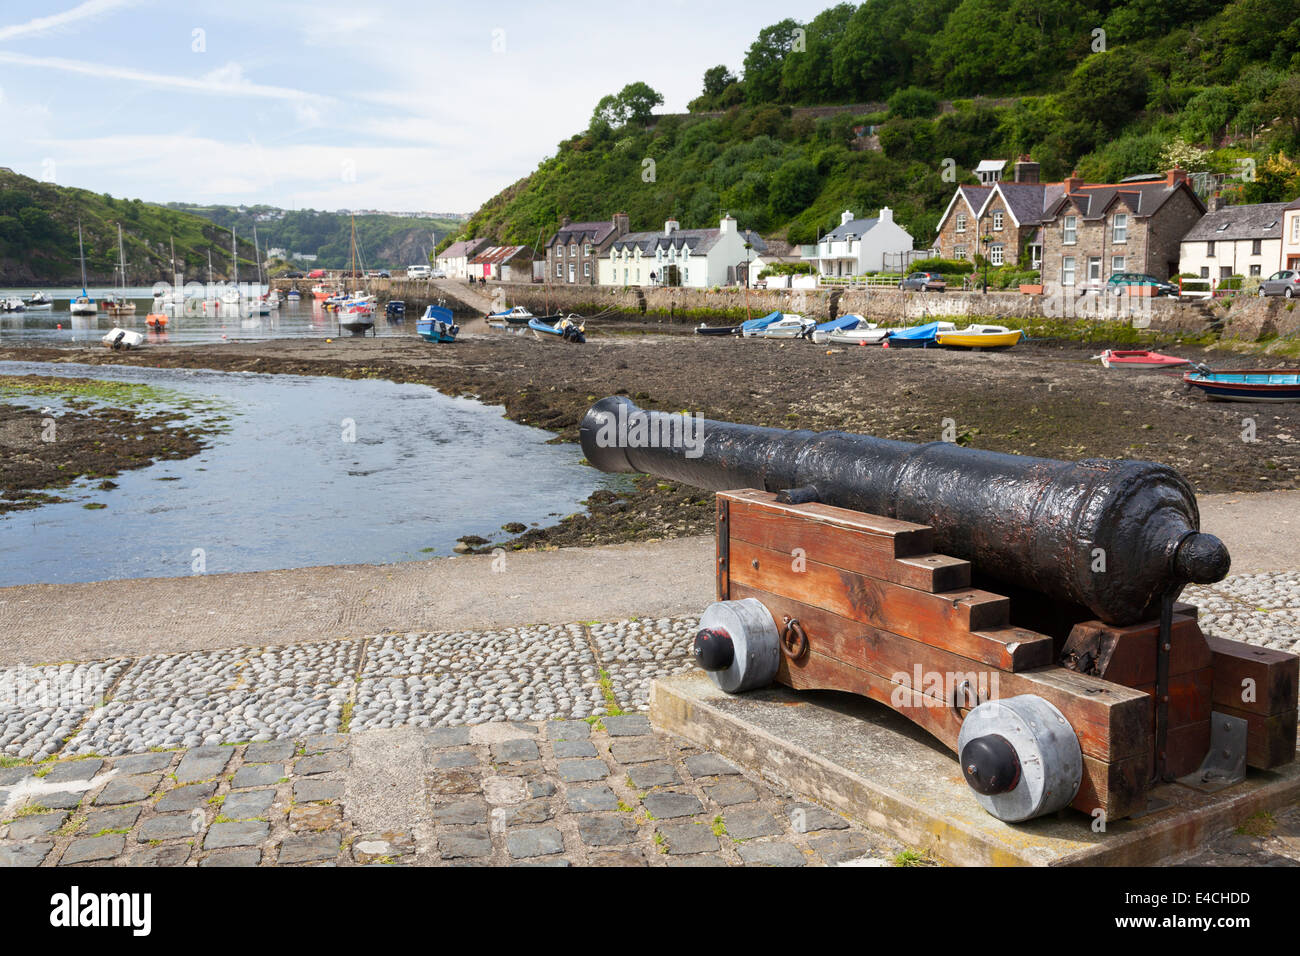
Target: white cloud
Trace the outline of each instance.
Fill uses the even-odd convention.
[[[326,97],[290,88],[256,84],[243,77],[242,68],[234,62],[198,78],[145,72],[104,62],[71,60],[51,57],[40,57],[0,51],[0,63],[59,70],[104,79],[112,79],[143,84],[155,88],[207,94],[264,98],[294,101],[326,100]]]
[[[42,34],[79,21],[103,15],[121,9],[140,5],[144,0],[87,0],[74,8],[63,12],[34,19],[22,24],[0,27],[0,42],[16,37]]]

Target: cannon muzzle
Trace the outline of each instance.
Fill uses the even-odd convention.
[[[1130,625],[1158,616],[1161,599],[1177,595],[1187,583],[1215,583],[1228,574],[1230,555],[1219,538],[1199,532],[1199,513],[1192,487],[1173,469],[1153,462],[1093,459],[1072,463],[967,448],[950,442],[915,444],[841,432],[794,431],[729,423],[641,409],[624,397],[610,397],[595,404],[580,423],[584,456],[598,469],[609,472],[645,473],[714,491],[751,487],[773,492],[796,490],[795,500],[811,500],[933,527],[936,551],[969,560],[980,574],[1085,607],[1107,624]]]

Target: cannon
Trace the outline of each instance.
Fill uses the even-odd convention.
[[[832,689],[868,696],[904,714],[955,751],[977,801],[998,818],[1015,823],[1070,807],[1114,820],[1144,809],[1151,787],[1172,780],[1212,790],[1243,778],[1247,766],[1266,769],[1295,759],[1298,657],[1203,635],[1195,608],[1177,601],[1185,585],[1219,582],[1231,567],[1223,542],[1201,531],[1194,490],[1175,470],[1153,462],[1091,459],[1072,463],[971,449],[952,442],[914,444],[856,434],[765,428],[640,409],[624,397],[610,397],[591,407],[580,426],[586,460],[606,472],[645,473],[717,492],[717,602],[703,613],[694,646],[697,661],[723,690],[737,694],[778,682],[797,689]],[[1258,690],[1245,700],[1243,680]]]

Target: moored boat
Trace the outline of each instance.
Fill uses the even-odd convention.
[[[391,321],[401,321],[405,316],[405,302],[402,300],[391,300],[386,304],[385,311],[387,318]]]
[[[726,336],[740,334],[742,326],[739,325],[729,326],[709,326],[702,323],[694,330],[694,334],[706,336]]]
[[[444,306],[431,305],[426,308],[423,317],[417,320],[416,329],[418,335],[425,340],[434,343],[451,343],[455,341],[460,329],[455,323],[452,311]]]
[[[1148,370],[1183,367],[1191,364],[1189,360],[1146,350],[1107,350],[1093,358],[1099,359],[1107,369],[1117,369]]]
[[[523,306],[516,306],[511,309],[495,313],[489,313],[486,317],[489,324],[499,328],[502,321],[507,325],[520,326],[529,325],[536,316]]]
[[[741,333],[746,337],[779,339],[792,338],[803,338],[810,334],[816,325],[815,320],[796,314],[782,314],[781,318],[758,329],[746,330]]]
[[[95,300],[89,296],[86,287],[86,278],[84,248],[81,223],[79,219],[78,226],[79,256],[83,286],[82,294],[74,299],[69,304],[69,310],[72,316],[93,316],[98,314],[98,306]]]
[[[1217,371],[1198,366],[1196,370],[1185,373],[1183,379],[1187,385],[1200,389],[1211,400],[1247,402],[1300,402],[1300,371],[1288,370],[1248,369],[1225,371]]]
[[[891,330],[886,339],[885,345],[890,348],[931,348],[937,345],[937,338],[940,333],[955,331],[955,325],[950,322],[931,322],[926,324],[895,330]]]
[[[7,312],[21,312],[25,311],[25,304],[21,298],[15,296],[0,298],[0,311]]]
[[[572,315],[561,319],[552,325],[540,319],[534,318],[529,320],[528,327],[541,338],[545,335],[556,335],[567,341],[580,344],[585,342],[585,326],[577,316]]]
[[[169,320],[167,314],[155,312],[151,313],[146,316],[146,324],[149,328],[159,330],[166,328]]]
[[[834,333],[840,333],[860,329],[875,329],[876,325],[868,322],[863,316],[855,314],[848,314],[824,323],[817,324],[813,330],[810,337],[815,344],[826,344],[831,341],[830,336]]]
[[[53,306],[53,300],[42,291],[38,291],[24,301],[25,309],[29,311],[41,311],[52,310]]]
[[[976,349],[1005,349],[1016,345],[1021,339],[1023,334],[1021,330],[1012,330],[1004,326],[994,325],[972,324],[963,329],[939,332],[936,337],[938,346],[949,348]]]

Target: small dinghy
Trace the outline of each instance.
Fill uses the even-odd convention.
[[[545,321],[535,318],[529,320],[528,325],[539,338],[551,335],[558,336],[567,341],[580,344],[585,342],[585,325],[580,322],[577,316],[571,316],[560,319],[553,325],[548,325]]]
[[[24,303],[26,310],[31,311],[47,311],[52,310],[54,304],[52,299],[43,292],[37,292],[30,296]]]
[[[1185,373],[1183,379],[1187,385],[1202,390],[1209,400],[1271,403],[1300,401],[1300,372],[1293,370],[1248,369],[1229,371],[1214,371],[1199,365],[1196,370]]]
[[[939,333],[955,331],[955,324],[948,322],[932,322],[921,325],[891,331],[888,336],[885,345],[890,348],[931,348],[936,346]]]
[[[1021,340],[1023,333],[1019,330],[1012,330],[1004,326],[973,324],[963,329],[939,332],[937,336],[938,345],[945,348],[977,349],[1005,349],[1014,346]]]
[[[778,317],[774,320],[768,321],[760,327],[750,328],[742,325],[742,336],[747,337],[770,338],[801,338],[810,333],[815,326],[815,321],[796,314],[777,313]]]
[[[748,337],[755,331],[760,330],[782,319],[784,314],[778,311],[775,311],[765,316],[757,319],[748,320],[740,325],[740,335]]]
[[[732,326],[708,326],[702,323],[694,330],[694,334],[706,336],[727,336],[739,334],[743,326],[738,325]]]
[[[146,324],[149,328],[157,330],[165,329],[168,324],[168,317],[162,313],[149,313],[146,318]]]
[[[818,333],[814,333],[814,342],[821,344],[831,344],[861,346],[881,345],[892,332],[901,331],[901,329],[880,328],[873,323],[865,323],[855,328],[841,330],[823,334],[824,342],[818,342]]]
[[[403,300],[390,300],[386,305],[385,312],[389,321],[396,322],[404,320],[405,316],[405,304]]]
[[[531,321],[537,317],[523,306],[518,306],[502,312],[490,313],[486,316],[488,323],[497,327],[501,327],[498,323],[504,322],[508,326],[521,326],[530,325]]]
[[[426,341],[433,343],[451,343],[455,341],[460,329],[455,323],[452,311],[446,307],[434,305],[429,305],[422,318],[417,321],[416,330],[418,335]]]
[[[1105,368],[1143,370],[1174,368],[1191,365],[1189,360],[1146,350],[1108,350],[1092,358],[1100,360]]]
[[[831,334],[861,329],[876,329],[875,325],[868,322],[863,316],[855,314],[849,314],[815,326],[810,337],[815,344],[828,344]]]
[[[125,350],[138,348],[142,346],[145,340],[143,335],[137,331],[123,329],[119,327],[115,327],[102,337],[103,344],[107,347],[114,350]]]

